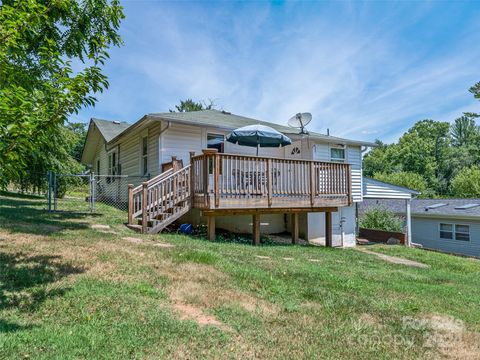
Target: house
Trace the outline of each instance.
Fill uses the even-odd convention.
[[[154,113],[146,115],[129,127],[125,123],[91,119],[81,162],[89,166],[98,175],[128,175],[132,186],[124,190],[124,200],[129,202],[129,222],[132,227],[140,227],[142,231],[157,232],[174,220],[188,221],[195,224],[206,221],[209,226],[209,238],[213,236],[216,227],[236,232],[253,232],[256,239],[263,233],[292,232],[294,239],[299,235],[308,240],[316,239],[334,246],[355,246],[355,203],[362,201],[362,152],[375,143],[345,139],[317,133],[299,134],[292,128],[216,110],[204,110],[184,113]],[[251,124],[263,124],[278,130],[292,139],[292,144],[282,148],[260,148],[259,157],[255,156],[256,149],[225,142],[225,136],[234,129]]]
[[[470,256],[480,257],[480,199],[411,199],[412,235],[413,242],[421,245],[425,248],[437,250],[449,253]],[[363,203],[359,205],[361,213],[369,208],[381,206],[389,209],[400,216],[405,216],[405,211],[404,202],[401,200],[396,200],[364,199]]]

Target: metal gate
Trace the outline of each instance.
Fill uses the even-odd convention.
[[[49,171],[48,178],[49,182],[48,201],[48,211],[62,211],[82,213],[105,212],[113,207],[122,210],[127,210],[128,204],[128,183],[136,185],[147,179],[139,176],[115,175],[97,175],[93,173],[85,174],[60,174]]]

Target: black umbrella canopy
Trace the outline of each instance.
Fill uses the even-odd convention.
[[[229,134],[226,139],[229,142],[243,146],[256,147],[258,156],[258,147],[277,147],[289,145],[292,143],[291,139],[274,129],[264,125],[256,124],[258,125],[249,125],[236,129]]]

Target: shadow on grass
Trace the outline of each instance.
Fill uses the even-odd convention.
[[[75,274],[83,273],[85,268],[62,262],[60,256],[46,255],[37,255],[33,256],[20,252],[9,254],[11,253],[0,252],[0,311],[6,309],[14,308],[22,311],[35,311],[45,301],[52,298],[64,295],[68,289],[62,286],[54,286],[50,285],[66,277]],[[0,321],[0,332],[10,332],[20,330],[26,327],[5,321]]]
[[[88,223],[80,221],[86,217],[99,216],[103,215],[75,212],[49,212],[42,208],[46,206],[45,199],[26,195],[0,192],[0,227],[12,232],[17,232],[34,234],[39,235],[49,235],[63,230],[82,229],[88,228]]]

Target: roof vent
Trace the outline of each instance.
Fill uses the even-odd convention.
[[[113,121],[113,123],[118,125],[119,123],[120,125],[120,121]]]
[[[480,204],[472,203],[463,205],[459,206],[457,206],[456,205],[455,210],[465,210],[473,208],[480,206]]]
[[[228,112],[224,110],[220,111],[224,114],[229,115],[231,115],[231,112]]]
[[[436,203],[438,204],[433,204],[425,207],[425,211],[431,210],[432,209],[436,209],[441,207],[449,205],[446,203]]]

